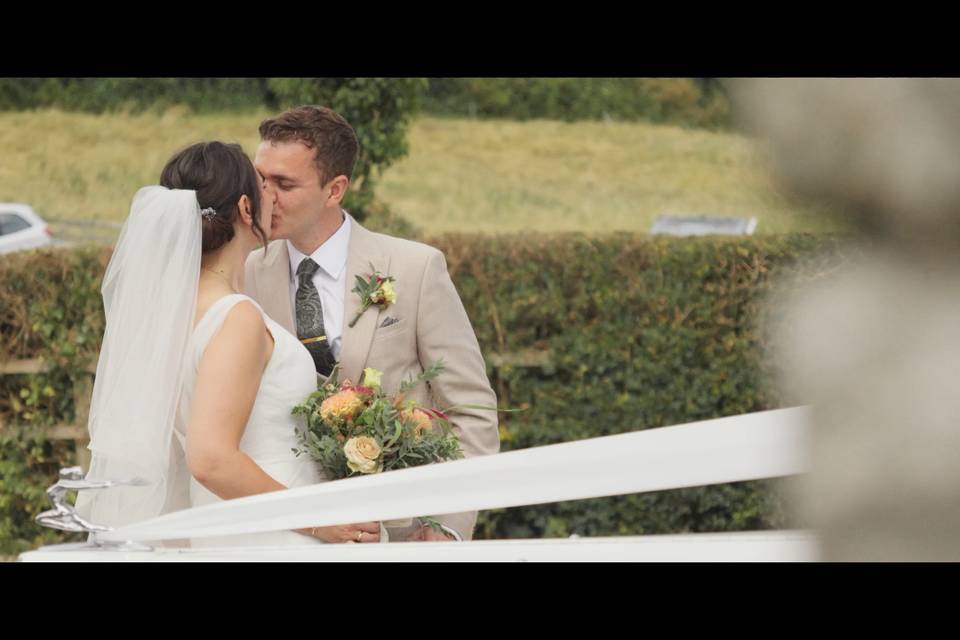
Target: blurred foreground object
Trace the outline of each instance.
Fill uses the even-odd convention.
[[[766,140],[774,168],[789,190],[799,197],[832,203],[830,215],[849,216],[856,233],[851,246],[859,257],[812,285],[797,286],[789,299],[780,301],[786,322],[776,345],[788,401],[813,405],[812,470],[798,502],[805,517],[820,535],[824,561],[960,561],[960,392],[960,180],[960,81],[945,79],[766,79],[739,81],[734,88],[735,102],[748,129]]]

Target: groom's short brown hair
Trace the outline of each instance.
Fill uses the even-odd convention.
[[[359,154],[359,141],[353,128],[342,116],[327,107],[312,105],[305,105],[292,108],[274,118],[265,119],[259,126],[261,141],[278,142],[298,141],[315,150],[314,161],[320,175],[322,186],[337,176],[344,175],[350,180]]]

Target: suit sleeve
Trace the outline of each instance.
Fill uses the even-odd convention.
[[[485,365],[476,336],[465,309],[448,272],[445,259],[441,251],[434,251],[428,259],[421,284],[417,323],[418,357],[424,369],[442,358],[446,366],[441,374],[429,384],[436,408],[444,408],[464,405],[497,406],[497,398],[487,378]],[[470,457],[498,453],[500,446],[497,411],[491,410],[461,408],[453,410],[449,415],[451,424],[460,441],[465,457]],[[465,540],[471,539],[477,516],[476,512],[440,515],[437,519],[444,525],[456,531]]]

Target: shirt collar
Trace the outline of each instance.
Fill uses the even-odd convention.
[[[315,251],[309,257],[334,280],[338,280],[346,265],[351,229],[349,216],[343,215],[343,222],[334,234],[329,238]],[[295,274],[300,264],[307,256],[296,249],[290,241],[286,239],[290,263],[291,273]]]

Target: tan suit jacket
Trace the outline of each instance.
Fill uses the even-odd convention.
[[[369,367],[382,371],[382,387],[387,394],[396,394],[402,381],[413,378],[442,357],[446,366],[442,374],[427,386],[420,384],[408,396],[419,404],[439,408],[468,404],[492,407],[497,405],[497,398],[489,383],[479,345],[463,305],[448,273],[443,253],[427,245],[369,231],[352,219],[347,262],[339,379],[358,382],[364,368]],[[291,275],[286,241],[278,240],[269,244],[265,255],[262,249],[252,252],[246,263],[245,293],[258,302],[269,316],[294,335],[296,331],[290,289]],[[462,409],[453,412],[449,417],[466,457],[497,453],[500,447],[497,413],[493,411]],[[348,325],[360,307],[360,296],[353,292],[357,275],[369,277],[371,266],[382,274],[394,276],[398,302],[382,310],[375,306],[368,308],[351,329]],[[436,516],[441,523],[459,533],[464,540],[471,540],[477,517],[476,511]],[[388,317],[400,320],[381,327]]]

